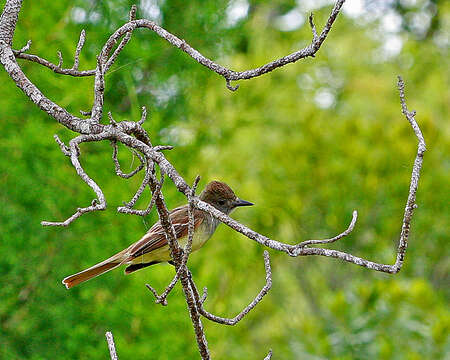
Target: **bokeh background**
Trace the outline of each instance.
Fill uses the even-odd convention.
[[[201,175],[201,187],[214,178],[230,183],[240,197],[256,203],[254,207],[237,210],[232,216],[259,232],[288,243],[333,236],[347,227],[355,208],[360,214],[353,234],[330,246],[377,262],[393,263],[416,150],[416,139],[400,108],[395,76],[404,76],[409,109],[414,109],[428,145],[405,264],[399,275],[386,275],[326,257],[292,258],[271,250],[274,289],[238,326],[228,327],[203,321],[213,358],[222,359],[262,359],[272,347],[275,359],[448,359],[450,355],[449,268],[448,244],[449,228],[449,56],[450,2],[419,0],[378,1],[349,0],[316,58],[303,60],[256,79],[239,82],[240,88],[235,94],[226,89],[224,80],[147,30],[138,30],[106,78],[107,85],[105,107],[118,120],[140,118],[140,107],[146,105],[151,115],[145,125],[154,143],[175,145],[166,155],[188,182]],[[76,136],[43,113],[23,95],[1,69],[0,74],[0,276],[0,359],[108,359],[105,331],[113,331],[120,359],[189,359],[199,358],[193,332],[179,284],[174,290],[165,308],[155,304],[144,283],[162,290],[174,274],[171,265],[159,265],[126,277],[118,269],[68,291],[60,283],[62,278],[98,262],[136,241],[157,218],[154,212],[145,219],[116,213],[116,207],[129,200],[140,182],[140,177],[126,181],[115,176],[109,143],[83,144],[81,160],[88,172],[103,188],[109,205],[107,211],[85,215],[67,228],[42,228],[40,220],[62,220],[92,201],[93,192],[81,181],[52,138],[56,132],[65,142]],[[238,71],[253,68],[304,46],[312,39],[306,16],[313,10],[320,30],[331,9],[330,1],[256,0],[210,1],[138,0],[138,17],[151,18],[213,60]],[[86,28],[87,40],[81,56],[81,70],[95,67],[95,56],[111,32],[126,21],[132,1],[56,1],[24,2],[14,41],[16,49],[33,39],[31,52],[57,62],[57,50],[62,50],[66,66],[71,66],[80,30]],[[264,283],[263,247],[222,225],[206,246],[189,259],[197,283],[210,289],[206,308],[222,316],[234,316],[254,297]],[[91,108],[93,79],[64,77],[38,65],[20,60],[25,72],[48,97],[74,113]],[[171,208],[186,201],[168,180],[163,191]],[[119,156],[125,171],[132,168],[138,161],[123,147]],[[137,205],[147,206],[149,194]]]

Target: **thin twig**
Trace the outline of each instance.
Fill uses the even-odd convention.
[[[110,352],[110,356],[111,360],[118,360],[118,357],[116,351],[115,344],[112,332],[108,331],[105,335],[107,340],[109,352]]]
[[[81,51],[85,43],[86,33],[84,29],[80,32],[80,36],[75,50],[74,59],[74,63],[72,67],[66,69],[62,68],[63,61],[61,52],[58,50],[58,64],[54,64],[51,62],[36,55],[26,53],[29,49],[31,44],[31,40],[28,41],[27,45],[18,51],[13,50],[15,57],[35,62],[39,64],[49,68],[55,72],[64,75],[69,75],[77,77],[86,76],[91,76],[95,74],[95,70],[79,71],[79,59]]]
[[[42,221],[40,225],[47,226],[67,226],[82,215],[86,213],[106,209],[106,200],[101,189],[93,179],[89,177],[79,162],[79,157],[80,153],[79,144],[84,142],[104,140],[106,135],[80,135],[70,141],[69,145],[71,162],[80,178],[90,187],[91,187],[96,194],[98,198],[93,200],[90,206],[82,208],[77,208],[77,211],[63,222],[56,222]],[[65,152],[65,147],[60,148]],[[58,142],[59,138],[54,138]]]
[[[105,65],[104,72],[106,73],[114,63],[120,53],[130,40],[132,35],[132,31],[126,33],[124,37],[111,56]],[[136,5],[132,5],[129,15],[129,21],[132,21],[136,19],[136,13],[137,9]]]
[[[401,76],[398,76],[398,86],[402,111],[406,118],[409,122],[418,140],[418,145],[417,152],[412,171],[410,186],[409,192],[404,214],[401,233],[398,248],[396,261],[393,267],[394,269],[394,273],[400,271],[404,261],[404,257],[407,249],[410,226],[414,210],[417,206],[415,202],[416,200],[416,194],[418,187],[423,160],[423,157],[426,150],[426,144],[422,133],[415,119],[416,112],[414,111],[409,112],[406,103],[404,89],[404,82]]]
[[[146,187],[149,183],[150,179],[150,173],[151,171],[150,166],[147,162],[145,175],[142,181],[140,186],[133,197],[128,203],[124,203],[124,206],[117,209],[118,212],[124,213],[128,213],[128,210],[131,210],[134,206],[142,194]]]
[[[78,70],[79,64],[79,58],[80,54],[85,42],[86,34],[84,29],[83,29],[80,34],[79,40],[77,45],[74,57],[74,64],[72,68],[74,70]]]
[[[146,209],[142,210],[139,210],[133,209],[127,206],[119,207],[117,210],[118,212],[127,214],[131,214],[140,216],[144,216],[148,215],[151,211],[156,201],[157,196],[159,196],[164,182],[165,176],[163,172],[161,174],[161,179],[157,184],[156,189],[152,194],[151,200],[150,201]],[[130,203],[126,204],[129,205]]]
[[[16,56],[29,50],[32,44],[32,41],[30,40],[28,40],[25,46],[24,46],[19,50],[13,50],[14,55]]]
[[[138,157],[140,161],[140,165],[135,169],[129,173],[123,173],[121,169],[120,164],[117,157],[118,151],[117,141],[113,140],[112,142],[111,140],[111,145],[113,148],[112,158],[115,166],[115,171],[118,176],[127,179],[132,177],[144,168],[145,164],[145,161],[143,157],[137,152],[135,152],[136,156]]]
[[[313,35],[313,41],[316,41],[318,37],[318,36],[315,24],[314,23],[314,16],[312,12],[309,17],[309,22]]]
[[[164,230],[170,250],[171,257],[175,265],[177,272],[180,269],[179,277],[182,287],[189,313],[196,337],[197,344],[200,355],[203,360],[210,360],[210,355],[208,345],[203,328],[203,325],[197,308],[196,303],[189,279],[188,271],[186,266],[180,266],[182,262],[182,250],[179,246],[174,228],[170,218],[169,213],[161,193],[161,191],[156,199],[156,205],[161,225]],[[156,186],[154,181],[151,177],[150,182],[150,186],[154,192]]]
[[[147,110],[145,106],[142,106],[142,113],[141,118],[138,122],[138,125],[141,125],[146,121],[147,117]]]
[[[69,147],[67,147],[59,137],[55,133],[54,138],[55,140],[60,147],[60,148],[64,155],[71,157],[71,152]]]
[[[266,283],[255,298],[237,315],[233,318],[225,318],[217,316],[205,310],[202,303],[206,300],[207,294],[207,289],[205,288],[202,298],[200,299],[198,291],[191,279],[191,287],[193,288],[198,310],[201,315],[214,322],[227,325],[235,325],[245,317],[263,298],[268,292],[271,288],[272,284],[272,278],[270,262],[270,257],[268,252],[264,250],[264,262],[266,274]]]
[[[357,220],[357,212],[358,211],[354,210],[351,222],[346,230],[340,234],[332,238],[327,239],[315,240],[310,240],[304,241],[294,246],[298,249],[310,245],[320,244],[331,243],[336,241],[350,234],[353,230]]]
[[[155,151],[172,150],[174,147],[170,145],[159,145],[154,147],[153,148],[154,152]]]
[[[27,60],[44,66],[50,69],[54,72],[58,74],[65,75],[69,75],[75,77],[80,77],[91,76],[95,75],[95,70],[85,70],[81,71],[74,69],[63,69],[59,66],[47,60],[36,55],[22,52],[13,53],[17,58]]]
[[[57,53],[58,57],[58,61],[57,68],[61,69],[63,64],[63,59],[61,51],[58,51]]]

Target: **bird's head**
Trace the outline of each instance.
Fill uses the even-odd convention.
[[[224,213],[227,214],[231,213],[231,211],[237,207],[242,206],[250,206],[254,204],[252,203],[238,198],[230,187],[226,184],[222,182],[216,181],[211,181],[205,188],[200,195],[200,199],[208,203]]]

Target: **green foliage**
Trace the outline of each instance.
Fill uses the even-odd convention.
[[[223,80],[148,31],[138,30],[107,78],[106,107],[118,120],[139,118],[141,105],[147,105],[150,115],[146,125],[154,144],[170,144],[176,147],[166,155],[188,182],[200,173],[203,185],[214,178],[228,182],[241,197],[256,203],[256,207],[237,210],[232,216],[259,232],[287,243],[332,236],[345,229],[355,208],[360,216],[354,233],[331,247],[379,262],[393,263],[417,142],[400,109],[395,83],[397,73],[404,76],[409,109],[414,109],[428,145],[405,265],[399,275],[389,276],[327,258],[291,258],[271,251],[274,288],[258,307],[234,328],[203,322],[214,359],[263,359],[270,347],[279,359],[443,359],[450,354],[450,313],[448,309],[448,217],[450,125],[447,120],[450,100],[448,88],[448,46],[436,40],[449,15],[449,3],[441,3],[426,36],[419,37],[413,32],[399,31],[404,47],[398,55],[387,56],[382,49],[384,39],[377,21],[360,21],[341,14],[316,59],[308,59],[250,81],[242,81],[238,92],[229,93]],[[106,258],[139,238],[156,219],[154,212],[145,219],[115,213],[115,208],[131,198],[141,179],[122,180],[115,176],[108,143],[82,145],[81,162],[104,190],[109,206],[105,212],[84,215],[67,229],[41,228],[40,220],[62,220],[94,198],[52,139],[55,132],[66,142],[74,135],[38,110],[14,85],[2,70],[0,93],[0,184],[1,272],[0,301],[0,359],[104,359],[108,357],[104,331],[113,330],[120,359],[190,359],[199,356],[180,287],[176,286],[166,309],[155,304],[144,283],[162,290],[174,274],[171,266],[159,265],[126,277],[118,269],[68,291],[59,283],[62,278]],[[275,18],[295,7],[294,1],[252,2],[248,18],[228,27],[225,20],[226,2],[176,1],[146,2],[160,5],[158,22],[206,55],[236,70],[250,69],[306,45],[312,35],[306,24],[291,33],[277,30]],[[81,57],[81,69],[93,68],[96,54],[113,29],[126,20],[130,1],[89,2],[80,0],[69,4],[60,1],[24,2],[14,43],[18,49],[30,38],[34,41],[31,52],[57,62],[56,51],[60,49],[69,67],[80,30],[86,28],[87,41]],[[206,308],[220,315],[233,316],[252,299],[264,283],[263,248],[222,225],[207,245],[189,260],[198,285],[209,287]],[[89,109],[92,101],[92,79],[65,78],[37,65],[20,61],[26,74],[50,98],[74,113]],[[167,180],[164,191],[171,208],[183,203],[184,199]],[[119,156],[124,169],[131,169],[138,161],[121,146]],[[330,8],[316,10],[318,28],[325,21]],[[408,15],[403,6],[398,13]]]

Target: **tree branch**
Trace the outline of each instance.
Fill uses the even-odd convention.
[[[144,159],[138,152],[134,152],[134,154],[138,157],[140,161],[140,165],[135,169],[129,173],[123,173],[121,169],[120,164],[117,158],[118,150],[117,143],[118,142],[114,140],[110,142],[113,148],[113,152],[112,157],[115,167],[116,174],[120,177],[127,179],[132,177],[140,171],[142,170],[145,164],[145,160]]]
[[[203,292],[203,296],[200,298],[199,294],[194,282],[190,278],[191,282],[191,286],[194,291],[194,296],[196,300],[197,306],[199,313],[208,319],[214,322],[226,325],[235,325],[245,317],[262,299],[268,292],[272,286],[272,277],[270,263],[270,257],[268,252],[264,250],[264,260],[266,275],[266,283],[255,298],[237,315],[233,318],[226,318],[217,316],[207,311],[203,308],[203,304],[207,297],[207,288],[205,287]]]
[[[0,18],[0,43],[2,42],[9,46],[11,46],[18,18],[22,3],[22,0],[9,0],[8,2],[7,0]]]
[[[72,163],[77,173],[86,184],[93,189],[98,198],[93,200],[90,206],[82,208],[77,208],[77,211],[69,218],[62,222],[56,222],[42,221],[40,225],[47,226],[67,226],[82,215],[89,212],[106,209],[106,200],[101,189],[94,180],[89,177],[79,162],[80,151],[79,147],[79,143],[103,140],[105,135],[101,136],[95,135],[80,135],[70,141],[68,153],[66,148],[62,146],[63,144],[56,136],[55,139],[59,144],[64,154],[70,157]]]
[[[353,230],[357,217],[357,212],[354,210],[352,220],[348,228],[342,233],[332,238],[324,240],[309,240],[293,245],[288,244],[273,240],[250,229],[234,220],[208,204],[196,198],[195,205],[200,210],[206,211],[233,229],[264,246],[280,251],[284,252],[293,257],[300,256],[317,255],[336,258],[367,268],[378,271],[393,274],[398,273],[402,267],[406,250],[410,227],[410,223],[412,218],[415,205],[416,196],[424,154],[426,147],[424,139],[420,129],[415,119],[415,112],[408,112],[404,94],[404,84],[402,78],[399,76],[398,85],[403,115],[405,115],[418,139],[418,146],[416,158],[413,167],[408,198],[405,209],[400,238],[398,247],[396,260],[393,265],[389,265],[373,262],[341,251],[319,248],[310,248],[309,245],[334,242],[346,236]]]
[[[175,275],[172,280],[160,296],[157,292],[153,287],[146,283],[146,287],[152,292],[156,299],[155,302],[165,306],[167,305],[167,297],[174,287],[179,279],[182,271],[188,270],[186,267],[189,256],[192,250],[192,245],[194,233],[193,199],[198,185],[200,180],[200,176],[197,176],[191,189],[190,194],[188,198],[188,238],[186,246],[183,251],[183,254],[181,262]]]
[[[107,340],[109,352],[110,352],[110,356],[111,360],[118,360],[118,358],[115,347],[115,344],[112,332],[108,331],[105,335]]]

